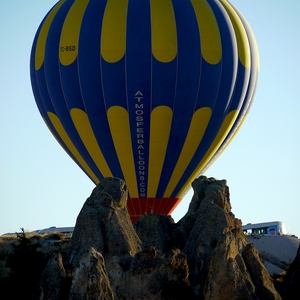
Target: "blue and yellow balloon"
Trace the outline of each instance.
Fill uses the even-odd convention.
[[[30,66],[32,87],[38,108],[47,126],[62,147],[96,185],[105,177],[119,177],[126,181],[129,191],[128,209],[133,221],[146,213],[171,214],[194,179],[206,170],[230,141],[245,119],[251,105],[256,88],[259,65],[257,46],[251,29],[241,14],[225,0],[61,0],[51,9],[42,22],[35,37],[32,49]]]

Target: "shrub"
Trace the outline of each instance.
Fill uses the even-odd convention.
[[[23,228],[21,228],[21,233],[16,233],[17,237],[17,242],[12,244],[13,250],[7,257],[6,268],[10,268],[10,273],[8,277],[2,278],[0,286],[9,293],[11,299],[38,299],[40,293],[39,282],[40,274],[45,266],[46,260],[45,256],[41,252],[37,251],[38,244],[34,245],[26,235]]]

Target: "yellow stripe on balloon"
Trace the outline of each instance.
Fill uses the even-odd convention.
[[[39,34],[36,46],[35,59],[35,70],[39,70],[42,66],[44,61],[45,53],[45,49],[48,32],[52,22],[55,16],[59,9],[65,1],[66,0],[61,0],[56,4],[46,18],[43,24]]]
[[[92,129],[87,115],[83,110],[77,108],[73,108],[70,112],[71,117],[78,133],[87,150],[104,177],[113,177],[112,173],[109,167],[99,146]]]
[[[180,197],[184,192],[186,190],[187,190],[193,181],[199,174],[201,171],[213,156],[216,152],[224,140],[227,136],[233,125],[239,113],[239,111],[238,110],[234,110],[229,113],[228,113],[223,122],[218,133],[210,147],[201,161],[195,169],[187,181],[176,196],[176,197]]]
[[[247,68],[249,68],[251,63],[249,42],[246,31],[238,15],[235,11],[229,4],[226,0],[220,0],[221,4],[223,5],[227,12],[230,18],[234,28],[237,40],[238,47],[238,51],[239,59],[243,66]]]
[[[167,106],[159,106],[154,108],[151,114],[150,129],[150,141],[149,162],[148,181],[148,185],[147,198],[155,198],[164,161],[166,153],[170,132],[173,114],[171,108]]]
[[[89,176],[96,184],[99,183],[99,179],[97,177],[90,168],[82,157],[69,137],[62,124],[59,119],[55,114],[51,112],[47,112],[47,114],[52,124],[64,143],[72,154],[76,159],[81,166],[86,172]]]
[[[158,61],[163,62],[169,62],[173,60],[177,54],[177,36],[175,19],[174,12],[171,0],[150,0],[151,16],[152,42],[152,51],[153,55]]]
[[[212,111],[210,107],[204,107],[199,109],[194,113],[187,136],[183,147],[176,165],[165,192],[163,197],[170,197],[170,196],[178,183],[182,175],[186,169],[188,165],[192,159],[201,141],[206,130],[208,124],[211,117]]]
[[[122,59],[125,54],[126,48],[126,23],[128,4],[128,0],[108,0],[106,6],[103,18],[101,40],[101,44],[100,46],[101,50],[101,54],[104,60],[111,63],[114,63]]]
[[[218,154],[214,156],[212,161],[210,161],[208,165],[205,166],[205,171],[209,169],[209,168],[213,163],[213,162],[217,160],[220,155],[221,155],[231,142],[239,131],[245,121],[247,117],[247,114],[242,117],[240,122],[237,126],[235,131],[232,134],[227,141],[227,143],[221,148],[218,149]]]
[[[123,179],[125,180],[129,190],[131,198],[138,198],[138,190],[137,186],[136,177],[135,167],[133,155],[132,144],[130,132],[129,118],[128,113],[126,109],[120,106],[113,106],[108,109],[107,113],[110,129],[114,144],[115,148],[119,161],[124,177]]]
[[[213,12],[211,8],[206,0],[191,0],[192,5],[193,5],[197,20],[200,35],[201,45],[201,52],[204,60],[210,64],[218,64],[222,57],[222,50],[221,39],[218,24]]]
[[[67,15],[63,25],[61,34],[60,41],[59,57],[61,64],[67,66],[73,63],[77,57],[78,53],[78,47],[80,31],[82,19],[87,6],[90,0],[78,0],[74,2]]]

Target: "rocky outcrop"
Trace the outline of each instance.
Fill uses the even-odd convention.
[[[43,272],[41,280],[42,292],[42,298],[45,299],[57,300],[61,299],[63,291],[63,283],[66,277],[66,273],[65,269],[63,265],[62,255],[59,253],[54,253],[49,259],[47,264]]]
[[[69,259],[65,263],[65,268],[72,271],[72,284],[68,294],[71,299],[185,299],[281,299],[274,287],[270,277],[253,245],[248,243],[247,237],[243,234],[241,221],[237,219],[231,211],[229,189],[225,180],[218,180],[201,176],[193,182],[194,195],[187,214],[176,224],[170,216],[146,215],[133,225],[129,217],[126,206],[127,196],[127,189],[124,181],[114,178],[107,178],[98,185],[85,203],[78,217],[70,246]],[[58,264],[51,269],[60,269]],[[47,287],[43,286],[44,291],[51,290]],[[47,274],[51,274],[50,266]],[[62,272],[61,280],[65,277]]]
[[[87,253],[91,246],[99,251],[106,259],[107,255],[111,257],[116,256],[122,257],[133,256],[142,249],[139,237],[134,229],[127,210],[127,203],[128,191],[125,182],[116,178],[106,178],[94,189],[91,195],[84,204],[77,218],[76,224],[71,242],[71,247],[72,251],[70,255],[70,262],[73,266],[77,266],[83,253]]]
[[[155,214],[150,215],[142,216],[136,224],[134,224],[138,235],[142,241],[142,248],[147,249],[152,246],[156,247],[161,254],[165,253],[174,246],[178,247],[176,238],[173,234],[173,232],[176,227],[174,221],[171,216],[162,216]]]
[[[89,251],[84,255],[82,255],[79,265],[75,272],[72,283],[70,292],[69,299],[74,300],[88,300],[101,299],[110,300],[114,299],[113,293],[111,287],[108,277],[105,265],[103,256],[93,248],[91,247]]]
[[[187,213],[178,223],[178,231],[180,231],[184,241],[183,252],[187,255],[190,272],[189,279],[197,296],[207,299],[280,299],[279,295],[272,284],[270,276],[261,262],[258,253],[255,248],[250,246],[245,235],[243,234],[241,221],[235,217],[231,210],[229,190],[225,180],[218,180],[201,176],[193,182],[194,195]],[[264,287],[270,288],[271,292],[271,296],[266,298]],[[256,278],[257,273],[266,275],[260,277],[258,281]],[[250,253],[252,256],[249,260]]]
[[[178,249],[170,250],[167,253],[160,255],[156,247],[150,247],[149,249],[141,251],[135,255],[127,270],[120,267],[119,261],[116,258],[113,262],[111,259],[107,266],[107,267],[115,297],[115,299],[130,299],[134,300],[147,299],[183,299],[183,297],[191,295],[191,290],[188,279],[188,268],[186,256]]]
[[[275,289],[273,283],[269,274],[259,257],[259,254],[255,247],[251,244],[247,244],[243,251],[242,255],[246,266],[250,274],[251,278],[256,290],[256,294],[257,294],[259,299],[278,299],[280,298]]]
[[[300,246],[299,246],[296,257],[295,258],[287,272],[285,276],[284,277],[282,295],[283,293],[283,299],[291,300],[292,299],[297,299],[299,298],[299,294],[300,276]]]

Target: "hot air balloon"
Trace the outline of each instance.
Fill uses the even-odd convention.
[[[225,148],[240,127],[249,111],[255,92],[259,67],[258,52],[254,36],[247,22],[237,9],[225,0],[60,0],[47,14],[38,29],[32,47],[30,69],[33,93],[40,113],[49,129],[62,147],[96,185],[105,177],[117,177],[125,180],[129,190],[128,209],[133,222],[146,213],[171,214],[195,178],[206,170]]]

